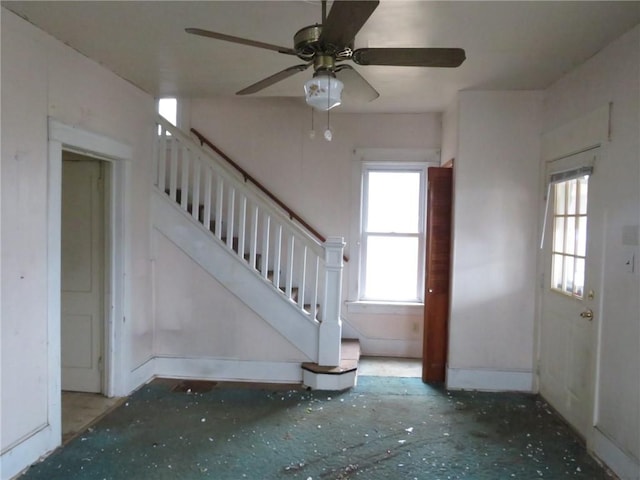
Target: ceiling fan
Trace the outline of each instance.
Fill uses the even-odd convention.
[[[360,66],[372,65],[428,67],[457,67],[466,59],[464,50],[459,48],[367,48],[353,49],[354,38],[378,6],[380,0],[334,0],[328,16],[326,12],[326,0],[322,0],[322,23],[304,27],[294,34],[294,48],[289,48],[197,28],[185,28],[187,33],[270,50],[300,58],[304,63],[292,66],[259,81],[237,92],[237,95],[253,94],[306,69],[313,65],[314,73],[313,78],[305,83],[306,102],[319,110],[328,110],[340,104],[343,87],[346,83],[350,96],[363,101],[371,101],[380,96],[375,88],[350,65],[341,62],[349,60]]]

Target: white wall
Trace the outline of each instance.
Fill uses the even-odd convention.
[[[602,161],[596,166],[599,183],[603,184],[607,193],[605,205],[599,206],[604,210],[606,225],[602,233],[604,246],[602,292],[601,339],[597,393],[596,429],[601,440],[596,445],[596,454],[601,456],[612,466],[617,457],[617,471],[622,478],[640,478],[640,323],[640,274],[637,263],[635,274],[625,272],[624,260],[635,252],[637,262],[639,252],[637,234],[640,222],[640,25],[549,88],[545,93],[543,116],[543,129],[548,132],[612,102],[611,141],[606,144]],[[625,231],[635,232],[635,240],[623,237]],[[618,456],[611,454],[617,449]]]
[[[528,390],[532,388],[536,260],[536,251],[540,144],[541,92],[496,92],[466,91],[459,94],[458,107],[458,149],[454,169],[454,188],[453,267],[450,319],[450,338],[447,384],[452,388]]]
[[[153,238],[155,262],[154,273],[156,312],[155,352],[157,356],[177,358],[192,358],[265,362],[306,362],[311,360],[280,335],[246,305],[160,232],[154,229]]]
[[[439,148],[441,140],[441,114],[344,114],[337,111],[331,112],[332,142],[327,142],[321,137],[326,124],[326,114],[315,112],[315,139],[310,138],[311,112],[301,99],[238,98],[231,99],[192,99],[190,103],[191,124],[297,212],[325,236],[344,236],[347,244],[345,251],[348,257],[354,251],[350,235],[352,227],[352,166],[355,148],[379,148],[426,149]],[[343,315],[347,320],[344,326],[344,336],[360,338],[364,355],[378,355],[421,356],[422,328],[422,309],[407,310],[399,314],[381,312],[349,314],[343,306]],[[353,259],[346,264],[343,282],[345,299],[350,300],[347,295],[350,276],[357,275],[357,262]]]
[[[134,157],[124,194],[131,199],[130,223],[125,225],[125,235],[128,240],[128,257],[124,260],[129,289],[125,293],[127,317],[125,327],[123,371],[120,379],[124,389],[131,388],[126,374],[152,354],[152,319],[150,313],[149,228],[149,197],[154,108],[153,98],[9,12],[2,9],[2,210],[1,214],[2,242],[2,387],[1,410],[2,478],[7,478],[59,442],[51,425],[60,422],[47,391],[59,381],[55,374],[59,368],[47,348],[49,336],[54,325],[48,326],[48,263],[58,252],[48,252],[47,219],[48,139],[47,120],[50,116],[65,124],[100,134],[132,147]]]
[[[443,132],[441,162],[442,164],[456,158],[458,153],[458,98],[456,97],[446,109],[443,113],[442,118],[442,128]]]

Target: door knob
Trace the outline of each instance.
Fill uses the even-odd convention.
[[[583,318],[590,320],[593,318],[593,312],[591,309],[587,309],[579,314]]]

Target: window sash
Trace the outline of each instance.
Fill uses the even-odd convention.
[[[421,286],[420,277],[422,273],[419,262],[421,245],[419,234],[393,234],[365,233],[362,244],[364,255],[364,262],[361,298],[365,300],[376,301],[421,302]],[[389,240],[393,241],[398,239],[398,245],[391,245],[395,250],[384,256],[371,258],[368,253],[375,248],[379,249],[381,244]],[[379,277],[371,278],[369,283],[370,269],[378,269],[382,266],[391,280],[389,284],[382,285]],[[410,257],[411,262],[396,262],[399,252],[406,257]],[[369,246],[379,244],[373,248]]]
[[[552,291],[578,298],[583,298],[586,280],[585,275],[586,254],[587,216],[588,206],[587,199],[589,174],[584,174],[579,177],[572,176],[553,184],[553,189],[549,192],[553,195],[554,201],[552,220],[551,266],[550,285]]]
[[[426,163],[397,163],[393,164],[378,162],[363,162],[362,179],[361,213],[360,276],[358,298],[363,301],[390,302],[422,302],[424,293],[424,259],[426,216]],[[367,220],[369,216],[369,175],[372,172],[394,173],[392,172],[415,173],[419,175],[418,214],[418,226],[417,231],[407,232],[368,230]],[[415,282],[415,291],[404,296],[392,295],[388,297],[368,294],[367,277],[367,267],[369,251],[369,240],[373,237],[382,238],[417,239],[416,266],[412,282]]]

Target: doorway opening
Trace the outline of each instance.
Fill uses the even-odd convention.
[[[63,255],[62,238],[63,156],[75,155],[99,162],[103,169],[104,211],[103,238],[104,246],[103,290],[102,351],[101,367],[102,373],[97,390],[100,397],[115,397],[128,393],[127,375],[122,365],[126,365],[125,320],[129,315],[129,307],[126,301],[127,255],[129,246],[125,236],[125,227],[129,222],[129,199],[124,189],[129,177],[133,152],[131,147],[108,137],[76,127],[70,126],[50,118],[48,124],[49,147],[48,152],[48,245],[48,329],[47,344],[49,368],[48,381],[47,440],[53,449],[60,444],[62,437],[62,343],[63,327],[61,318],[62,306],[62,267]]]
[[[365,357],[360,358],[358,366],[358,375],[365,376],[399,377],[410,378],[420,378],[422,374],[422,360],[418,358],[386,357]]]
[[[61,426],[63,443],[72,438],[102,416],[118,403],[118,398],[107,398],[107,367],[110,363],[107,357],[106,340],[109,336],[108,323],[111,301],[108,287],[112,273],[109,267],[113,256],[108,237],[112,227],[109,214],[111,202],[110,194],[111,170],[109,162],[71,151],[62,150],[61,202],[61,312],[60,316],[61,348]]]

